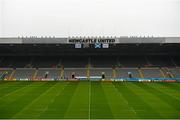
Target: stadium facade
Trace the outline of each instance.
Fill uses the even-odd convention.
[[[42,80],[52,80],[50,81],[59,80],[93,80],[128,81],[154,81],[175,82],[180,80],[180,37],[118,37],[120,38],[112,37],[80,37],[60,38],[44,37],[40,38],[34,37],[29,38],[0,38],[0,80],[10,81],[13,80],[31,80],[35,81]]]

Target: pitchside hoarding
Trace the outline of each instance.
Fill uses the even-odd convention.
[[[180,80],[180,78],[115,78],[110,80],[115,81],[128,81],[133,82],[131,81],[138,82],[179,82]]]

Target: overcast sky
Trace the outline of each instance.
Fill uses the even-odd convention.
[[[180,0],[0,0],[0,36],[8,37],[27,36],[55,36],[59,37],[76,36],[141,36],[153,36],[180,36]]]

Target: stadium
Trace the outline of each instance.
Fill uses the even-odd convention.
[[[180,70],[178,66],[179,64],[179,42],[180,38],[176,37],[163,38],[134,38],[122,37],[120,38],[7,38],[1,39],[1,65],[0,63],[1,71],[1,80],[7,81],[10,80],[19,81],[23,80],[30,81],[43,81],[50,80],[54,81],[71,80],[78,80],[111,81],[148,81],[179,82],[179,74]]]
[[[0,0],[0,119],[86,119],[141,119],[180,119],[180,13],[180,0]]]
[[[58,38],[39,38],[35,37],[25,38],[0,38],[0,95],[0,118],[7,119],[11,118],[21,119],[43,118],[54,119],[109,119],[167,119],[176,119],[180,118],[180,86],[178,82],[180,82],[180,53],[179,55],[180,48],[179,37],[98,37],[80,37]]]

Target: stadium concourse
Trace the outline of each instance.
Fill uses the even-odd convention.
[[[19,81],[23,80],[27,81],[40,81],[38,80],[47,81],[80,80],[88,80],[97,81],[101,80],[116,81],[156,81],[173,82],[180,81],[180,59],[179,53],[180,49],[180,43],[179,45],[180,38],[176,37],[150,37],[146,38],[128,37],[123,37],[117,38],[109,37],[105,38],[101,37],[97,38],[83,38],[79,37],[73,38],[39,38],[34,37],[30,38],[0,38],[0,80],[5,81]]]

